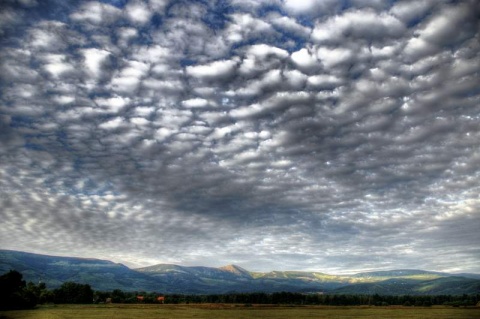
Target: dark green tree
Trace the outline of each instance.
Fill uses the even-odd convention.
[[[88,304],[93,302],[94,297],[94,293],[90,285],[86,284],[81,284],[73,282],[64,282],[60,288],[54,290],[54,302],[61,304],[69,303],[74,304]]]
[[[0,277],[0,310],[19,309],[26,309],[35,307],[37,303],[38,299],[34,292],[27,289],[25,281],[23,280],[23,276],[19,271],[12,270],[7,273],[1,276]]]
[[[123,303],[126,301],[127,297],[125,293],[119,289],[114,289],[116,290],[113,290],[110,296],[113,303]]]

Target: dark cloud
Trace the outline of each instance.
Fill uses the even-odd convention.
[[[148,1],[81,1],[62,6],[54,12],[29,10],[37,1],[11,1],[2,7],[1,31],[0,178],[2,228],[0,239],[1,247],[46,253],[108,258],[138,266],[161,262],[217,266],[233,262],[254,270],[295,269],[346,272],[368,269],[407,268],[478,272],[479,180],[479,31],[475,1],[351,1],[343,9],[334,1],[269,1],[173,2],[152,0]]]

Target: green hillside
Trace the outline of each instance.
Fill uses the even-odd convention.
[[[140,290],[153,291],[157,290],[160,291],[166,288],[165,284],[146,275],[131,269],[121,264],[117,264],[109,261],[94,259],[48,256],[14,251],[0,250],[0,273],[4,273],[12,269],[16,270],[22,273],[26,281],[39,282],[45,282],[49,288],[55,288],[60,286],[64,282],[71,281],[79,283],[87,283],[91,285],[93,289],[100,290],[104,290],[119,289],[127,291]]]

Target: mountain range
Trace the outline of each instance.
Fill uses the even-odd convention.
[[[289,271],[251,272],[235,265],[230,265],[218,268],[208,267],[191,267],[169,264],[160,264],[144,268],[132,269],[120,264],[105,260],[83,258],[50,256],[9,250],[0,250],[0,275],[13,269],[22,273],[26,281],[43,282],[51,289],[58,287],[64,282],[70,281],[90,284],[94,290],[107,291],[117,289],[128,291],[154,291],[162,293],[201,294],[216,294],[236,292],[274,292],[283,291],[309,293],[360,294],[405,295],[476,294],[480,293],[480,274],[453,274],[420,270],[405,269],[385,271],[367,272],[350,275],[332,275],[319,272]]]

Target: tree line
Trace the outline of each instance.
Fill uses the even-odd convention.
[[[284,305],[317,305],[340,306],[358,306],[362,305],[381,306],[397,305],[406,306],[416,306],[427,307],[435,305],[462,306],[476,306],[480,301],[480,294],[474,295],[435,295],[429,296],[407,295],[366,295],[358,294],[354,295],[282,292],[267,293],[259,292],[254,292],[250,293],[238,293],[216,294],[201,295],[191,294],[162,294],[164,297],[164,303],[175,304],[204,303],[244,304],[245,305],[261,304]],[[99,300],[109,300],[114,303],[135,303],[139,302],[137,296],[143,296],[141,303],[157,303],[158,293],[135,292],[124,292],[120,290],[115,290],[111,292],[95,292]]]
[[[53,290],[49,290],[44,283],[35,284],[31,282],[26,283],[21,272],[12,270],[0,276],[0,310],[31,309],[39,304],[52,303],[68,303],[85,304],[92,303],[94,296],[94,292],[89,284],[82,284],[71,282],[67,282],[63,284],[58,288]]]
[[[472,295],[436,295],[428,296],[406,295],[358,295],[281,292],[267,293],[258,292],[248,293],[235,293],[202,295],[188,294],[164,294],[152,292],[144,292],[140,291],[128,292],[117,289],[110,291],[94,291],[90,285],[71,282],[65,282],[58,288],[49,291],[44,283],[35,284],[31,282],[27,283],[23,280],[23,276],[19,271],[11,270],[0,277],[0,310],[21,309],[32,309],[38,304],[50,303],[61,304],[121,303],[160,303],[178,304],[201,303],[227,303],[242,304],[246,306],[257,304],[288,305],[318,305],[341,306],[356,306],[360,305],[383,306],[395,305],[428,307],[434,305],[463,306],[474,306],[480,303],[480,294]]]

